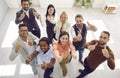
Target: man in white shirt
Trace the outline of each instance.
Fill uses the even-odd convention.
[[[9,58],[12,62],[19,54],[20,56],[20,58],[23,63],[25,63],[27,56],[31,54],[36,48],[37,45],[39,41],[39,38],[38,38],[32,34],[33,33],[28,32],[28,29],[26,25],[24,24],[20,24],[19,27],[19,35],[17,39],[13,42],[13,45],[11,53],[9,57]],[[34,58],[30,63],[31,66],[34,74],[36,75],[37,74],[36,65],[35,67],[36,58]]]

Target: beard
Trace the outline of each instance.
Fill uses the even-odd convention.
[[[28,11],[29,8],[22,8],[26,11]]]
[[[99,41],[98,44],[102,46],[106,44],[107,43],[102,42],[104,41]]]

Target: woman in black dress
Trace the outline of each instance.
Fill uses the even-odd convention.
[[[47,8],[46,17],[46,28],[47,36],[49,39],[51,44],[53,39],[54,38],[55,38],[54,28],[55,26],[55,19],[54,21],[55,15],[55,9],[53,5],[51,4],[49,4]]]

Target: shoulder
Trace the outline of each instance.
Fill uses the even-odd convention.
[[[17,12],[15,13],[20,14],[24,11],[22,9],[20,10]]]

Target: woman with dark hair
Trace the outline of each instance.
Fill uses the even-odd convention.
[[[70,62],[71,58],[71,57],[72,54],[72,56],[75,60],[77,58],[76,55],[75,48],[72,44],[69,39],[69,34],[66,32],[64,31],[60,33],[58,41],[59,42],[53,41],[53,47],[54,55],[56,59],[59,63],[61,68],[62,68],[63,77],[66,77],[68,71],[67,70],[66,63]],[[70,56],[70,51],[71,53],[71,54]]]
[[[54,38],[55,38],[54,28],[55,26],[55,20],[54,22],[55,14],[55,9],[53,5],[51,4],[49,4],[47,8],[46,17],[46,28],[47,36],[49,39],[51,44],[53,39]]]

